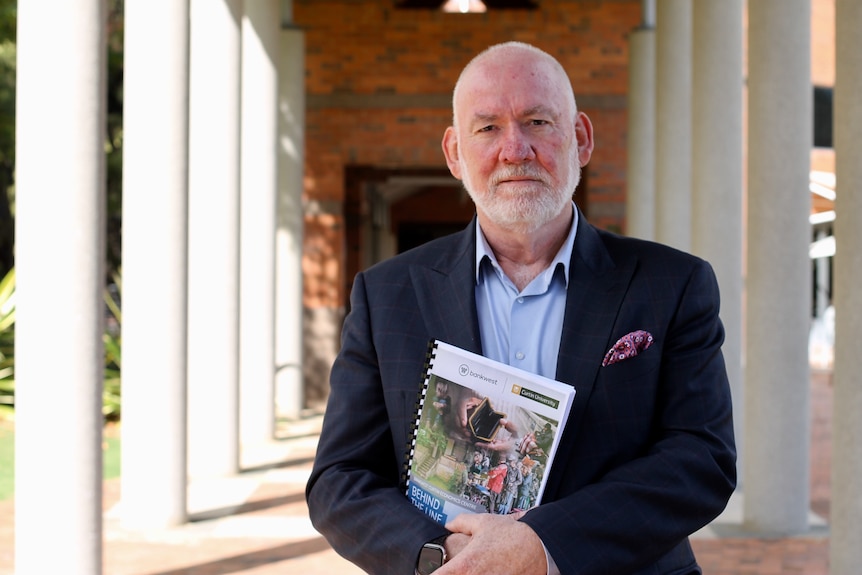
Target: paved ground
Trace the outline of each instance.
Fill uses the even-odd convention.
[[[303,492],[315,446],[317,418],[291,425],[289,439],[243,455],[250,470],[235,478],[191,485],[188,501],[194,521],[180,528],[148,532],[126,530],[118,519],[119,483],[116,479],[104,483],[105,514],[104,575],[343,575],[359,575],[363,572],[337,556],[309,524]],[[692,542],[706,575],[766,575],[783,574],[828,575],[829,468],[831,452],[829,416],[833,402],[828,376],[816,373],[812,378],[811,504],[812,532],[802,537],[769,539],[747,536],[740,528],[741,498],[734,498],[726,513],[708,528],[697,534]],[[0,575],[13,575],[13,501],[0,502]]]

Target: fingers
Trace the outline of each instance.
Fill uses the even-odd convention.
[[[474,523],[473,519],[479,515],[463,513],[446,523],[446,529],[455,533],[459,533],[471,536],[473,533]]]
[[[514,435],[518,435],[519,428],[515,422],[508,419],[504,419],[500,421],[508,431]]]
[[[529,526],[515,520],[516,515],[503,516],[487,514],[461,514],[445,525],[453,533],[447,540],[447,552],[449,541],[456,537],[462,538],[453,542],[467,541],[466,545],[445,565],[439,571],[440,575],[484,575],[488,573],[528,575],[544,575],[548,569],[544,549],[538,537]]]
[[[468,418],[467,413],[468,410],[477,406],[481,403],[481,399],[474,397],[469,397],[462,402],[459,410],[460,422],[462,426],[466,426]]]
[[[460,533],[471,536],[479,534],[485,530],[494,528],[504,522],[514,522],[514,515],[505,516],[490,514],[482,514],[462,513],[450,521],[445,525],[446,529],[455,533]]]

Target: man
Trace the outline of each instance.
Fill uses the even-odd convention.
[[[523,476],[517,456],[511,453],[507,458],[507,472],[504,483],[503,503],[497,513],[503,515],[510,513],[516,502],[517,492],[523,481]]]
[[[421,246],[358,274],[331,379],[331,393],[307,496],[312,522],[339,553],[373,575],[413,574],[420,551],[428,543],[442,544],[448,557],[436,575],[675,574],[701,573],[686,537],[721,513],[735,486],[735,461],[729,388],[721,352],[723,329],[718,317],[718,288],[711,268],[702,260],[656,244],[616,236],[591,227],[570,198],[593,151],[593,128],[586,115],[578,111],[569,78],[556,59],[530,45],[506,42],[481,53],[464,69],[453,94],[453,125],[444,133],[443,149],[450,171],[462,181],[476,204],[476,218],[465,231]],[[578,390],[541,503],[526,513],[461,515],[443,526],[409,504],[400,481],[428,342],[432,337],[573,385]]]
[[[488,478],[487,487],[491,494],[491,512],[497,513],[503,502],[502,498],[504,484],[508,474],[509,469],[505,460],[501,459],[497,465],[488,471]]]

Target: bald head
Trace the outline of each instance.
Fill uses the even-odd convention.
[[[566,72],[562,66],[553,56],[534,46],[521,42],[512,41],[491,46],[473,58],[462,71],[453,91],[453,126],[458,126],[458,115],[464,100],[474,86],[492,87],[501,83],[504,74],[526,73],[530,76],[529,81],[547,89],[559,98],[558,105],[564,108],[574,117],[577,113],[577,106],[571,83]]]

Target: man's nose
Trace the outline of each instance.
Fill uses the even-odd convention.
[[[511,163],[520,163],[534,159],[535,155],[532,144],[528,138],[519,127],[506,130],[502,144],[500,158],[503,161]]]

